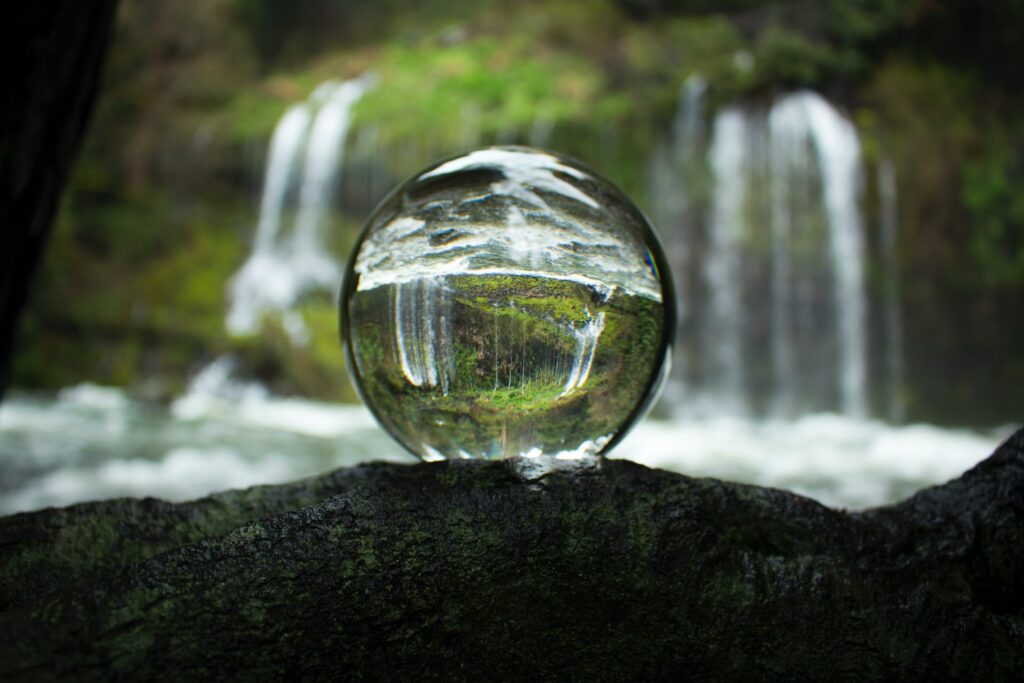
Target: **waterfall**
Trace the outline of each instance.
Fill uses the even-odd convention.
[[[279,232],[285,197],[302,149],[301,145],[310,121],[310,107],[304,102],[288,109],[277,125],[272,136],[265,173],[264,191],[261,199],[260,212],[255,241],[255,253],[268,253],[272,250],[274,237]]]
[[[855,127],[818,95],[809,91],[790,95],[807,112],[808,132],[816,147],[824,188],[824,204],[827,212],[833,271],[835,276],[834,303],[838,321],[837,336],[839,354],[840,406],[843,413],[856,417],[865,417],[867,413],[867,397],[866,293],[864,286],[864,247],[863,226],[858,204],[860,176],[860,148]]]
[[[772,321],[771,352],[775,389],[772,401],[772,412],[782,417],[794,413],[797,395],[794,325],[794,300],[791,251],[794,217],[792,200],[800,181],[794,172],[802,155],[804,125],[799,125],[799,110],[796,117],[788,114],[790,110],[783,106],[776,106],[770,111],[768,119],[770,147],[769,154],[771,193],[771,301]]]
[[[902,318],[900,314],[900,293],[901,287],[897,249],[898,220],[896,179],[893,164],[888,159],[880,164],[878,174],[881,244],[883,266],[885,273],[885,290],[883,294],[885,336],[885,362],[887,386],[886,409],[889,420],[898,423],[903,421],[905,414],[903,394],[904,371]]]
[[[805,91],[779,98],[768,114],[771,143],[770,161],[772,245],[772,353],[776,385],[775,410],[790,414],[794,408],[797,378],[794,308],[807,317],[806,302],[796,300],[792,279],[791,256],[800,243],[807,241],[807,218],[797,212],[815,209],[801,194],[800,181],[813,174],[821,180],[821,195],[816,199],[824,213],[831,275],[833,321],[830,335],[836,346],[835,364],[840,411],[859,418],[867,414],[866,294],[864,284],[863,222],[859,210],[860,153],[858,140],[854,126],[817,94]],[[828,339],[817,323],[819,339]]]
[[[859,139],[853,124],[820,96],[807,90],[782,96],[767,108],[728,106],[716,113],[709,129],[704,123],[704,84],[691,79],[684,83],[672,132],[652,159],[652,211],[665,236],[685,317],[699,333],[682,338],[678,347],[691,368],[682,368],[674,383],[689,390],[680,400],[701,412],[762,413],[788,417],[806,411],[835,410],[856,418],[868,414],[868,368],[865,230],[860,204],[862,165]],[[899,314],[886,312],[886,349],[899,348]],[[899,383],[898,360],[889,360],[889,381]],[[894,191],[882,189],[883,204],[895,202]],[[711,192],[701,193],[706,182]]]
[[[329,81],[320,85],[307,100],[288,109],[277,124],[271,139],[265,170],[263,193],[252,253],[229,285],[229,308],[226,325],[232,334],[254,334],[265,312],[281,312],[286,329],[295,341],[304,340],[305,330],[300,317],[289,313],[289,308],[305,293],[313,289],[337,290],[341,276],[340,267],[326,249],[323,228],[337,186],[353,106],[373,85],[372,77],[365,76],[342,83]],[[289,220],[290,200],[296,192],[298,206],[294,220]]]
[[[705,339],[710,375],[709,387],[714,401],[730,411],[744,410],[745,361],[743,352],[744,316],[739,257],[744,230],[744,208],[747,190],[747,170],[748,124],[746,116],[738,108],[727,108],[716,117],[709,156],[714,182],[714,189],[708,228],[708,247],[704,264],[704,273],[709,294],[709,315],[707,319]]]
[[[684,274],[689,272],[692,255],[691,242],[693,238],[693,212],[699,203],[695,189],[705,165],[702,147],[706,134],[705,115],[705,96],[708,85],[700,74],[692,74],[681,84],[678,101],[667,144],[657,146],[650,166],[652,217],[656,225],[677,237],[665,243],[667,257],[676,276],[677,322],[679,330],[685,330],[690,315],[688,279]],[[678,369],[674,388],[681,402],[686,395],[685,375],[689,366],[685,346],[677,345]]]

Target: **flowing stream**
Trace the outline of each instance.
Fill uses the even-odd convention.
[[[0,407],[0,515],[119,496],[152,496],[182,501],[220,490],[284,482],[367,461],[416,462],[378,427],[364,407],[274,397],[258,386],[230,380],[231,364],[226,358],[209,367],[194,380],[188,393],[167,407],[136,402],[117,389],[87,385],[68,388],[54,397],[14,393]],[[725,417],[643,421],[611,455],[694,476],[706,476],[789,489],[830,505],[861,508],[897,501],[918,489],[954,478],[990,453],[1012,431],[1009,427],[982,433],[920,425],[897,426],[833,414],[817,414],[786,421]]]

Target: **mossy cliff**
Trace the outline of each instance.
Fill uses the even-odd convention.
[[[153,500],[121,500],[18,515],[0,520],[0,679],[118,680],[173,675],[187,679],[262,678],[425,680],[1018,680],[1024,661],[1024,436],[1020,431],[987,460],[953,482],[921,492],[901,504],[854,514],[833,510],[787,492],[680,476],[616,460],[536,472],[504,462],[441,462],[413,466],[367,465],[288,485],[253,489],[175,505]]]

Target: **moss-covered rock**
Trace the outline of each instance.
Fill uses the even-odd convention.
[[[133,679],[174,674],[187,678],[258,678],[442,680],[749,680],[1017,680],[1024,663],[1024,436],[1020,431],[991,457],[954,482],[921,492],[901,504],[855,514],[832,510],[790,493],[654,471],[622,460],[532,469],[513,462],[443,462],[411,466],[367,465],[288,485],[250,489],[177,505],[153,501],[114,501],[18,515],[0,520],[0,677],[31,679]]]

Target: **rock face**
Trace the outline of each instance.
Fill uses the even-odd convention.
[[[501,462],[445,462],[409,466],[373,464],[287,485],[221,494],[188,504],[124,499],[0,518],[0,679],[241,678],[460,680],[1018,680],[1024,668],[1024,434],[1022,430],[985,461],[953,482],[921,492],[901,504],[854,514],[833,510],[791,493],[655,471],[621,460],[530,473]]]
[[[4,20],[3,39],[5,51],[6,98],[0,110],[0,396],[6,385],[16,324],[28,292],[32,277],[43,250],[58,200],[90,115],[101,67],[109,44],[116,0],[98,0],[86,3],[69,0],[44,0],[25,5]]]

